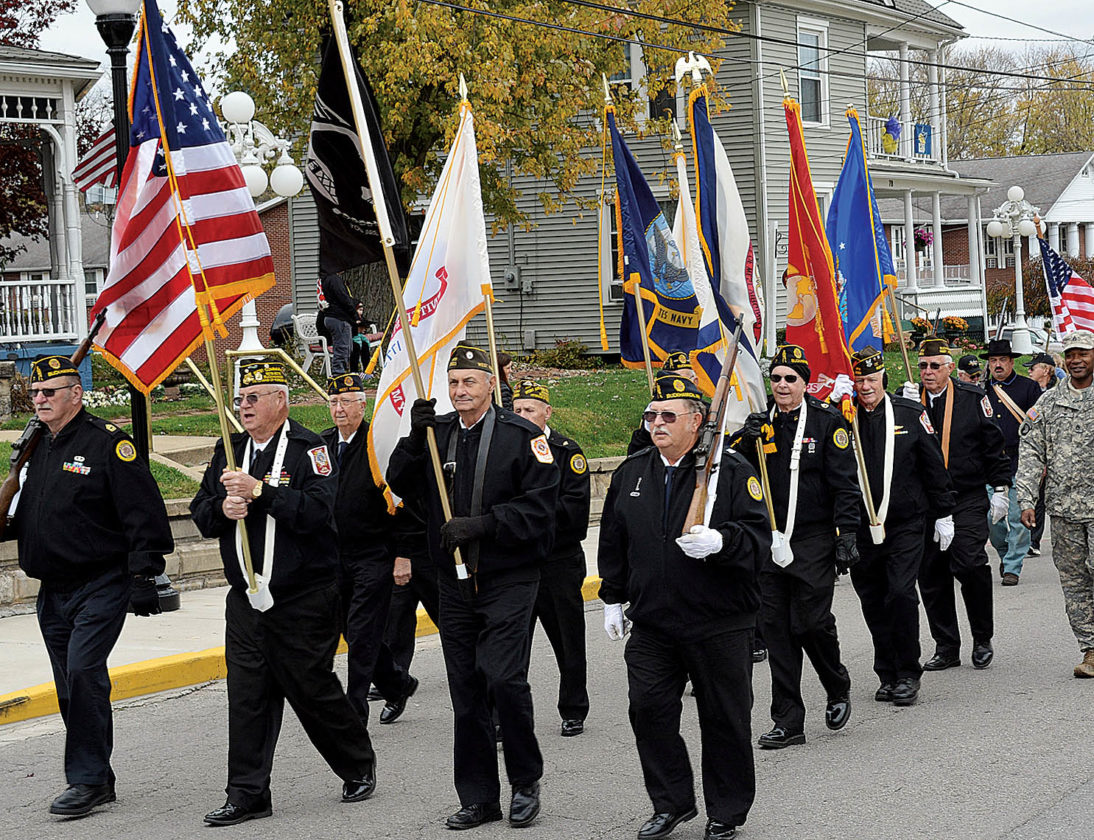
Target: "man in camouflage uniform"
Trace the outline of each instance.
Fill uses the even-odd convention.
[[[1023,525],[1032,529],[1036,523],[1035,509],[1042,473],[1045,477],[1046,510],[1052,517],[1052,555],[1059,573],[1068,619],[1085,658],[1074,670],[1074,676],[1082,678],[1094,677],[1094,531],[1094,507],[1090,507],[1091,477],[1094,473],[1094,450],[1090,445],[1094,431],[1094,334],[1086,329],[1067,334],[1064,340],[1065,366],[1069,374],[1066,384],[1046,391],[1031,410],[1020,431],[1019,464],[1016,479],[1017,497]]]

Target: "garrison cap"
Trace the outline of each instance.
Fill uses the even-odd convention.
[[[253,362],[241,365],[240,376],[240,387],[248,387],[263,384],[269,384],[288,385],[284,364],[273,362]]]
[[[51,355],[42,357],[32,362],[32,382],[39,382],[62,376],[79,376],[79,372],[68,357],[60,355]]]
[[[982,367],[978,358],[972,354],[968,354],[961,357],[957,364],[958,369],[970,375],[976,375],[981,373]]]
[[[655,379],[652,400],[659,401],[677,399],[694,400],[705,404],[704,396],[697,386],[687,378],[670,372],[661,374]]]
[[[447,366],[448,370],[460,369],[465,370],[480,370],[493,376],[494,372],[488,353],[482,349],[469,344],[460,343],[453,349]]]
[[[804,349],[798,345],[786,344],[777,349],[772,359],[770,368],[781,366],[788,367],[796,371],[808,383],[811,373]]]
[[[864,376],[885,371],[885,363],[883,354],[876,348],[868,346],[856,352],[851,356],[852,370],[855,376]]]
[[[521,380],[516,385],[513,392],[513,400],[526,399],[535,399],[550,405],[549,392],[548,388],[532,380]]]
[[[919,356],[930,356],[951,355],[951,350],[946,340],[941,338],[933,337],[929,337],[922,340],[920,344],[918,352]]]
[[[1063,339],[1063,349],[1065,353],[1070,349],[1094,349],[1094,332],[1083,329],[1077,329],[1065,335]]]
[[[346,393],[356,393],[364,391],[364,385],[362,376],[358,373],[348,373],[333,377],[328,382],[327,390],[329,395],[334,395]]]
[[[689,354],[681,350],[675,350],[668,353],[662,365],[661,370],[665,372],[674,372],[680,370],[692,370]]]

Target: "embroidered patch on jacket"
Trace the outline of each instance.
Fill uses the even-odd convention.
[[[531,449],[533,454],[540,463],[549,464],[555,463],[546,438],[543,434],[531,440]]]
[[[761,501],[763,497],[762,487],[760,482],[755,476],[750,476],[747,482],[747,489],[750,496],[757,501]]]
[[[332,473],[332,466],[327,447],[324,445],[308,450],[308,455],[315,475],[327,476]]]
[[[586,459],[579,453],[572,456],[570,460],[570,466],[574,473],[579,475],[585,473],[587,466]]]
[[[135,460],[137,453],[134,444],[126,439],[117,443],[115,450],[117,457],[124,462],[131,462]]]
[[[103,425],[107,431],[114,432],[118,431],[118,426],[108,422]]]
[[[833,443],[840,449],[846,449],[849,444],[849,437],[847,431],[841,427],[835,430],[833,437]]]
[[[929,418],[924,411],[920,416],[920,422],[924,429],[930,434],[935,434],[935,431],[931,423]]]
[[[981,406],[985,417],[989,418],[993,418],[993,410],[989,398],[985,395],[981,400]]]

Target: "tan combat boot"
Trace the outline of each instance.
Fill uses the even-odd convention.
[[[1094,678],[1094,649],[1088,649],[1084,651],[1084,661],[1074,668],[1074,676],[1078,678]]]

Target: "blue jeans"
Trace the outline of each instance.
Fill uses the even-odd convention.
[[[1030,531],[1020,521],[1021,512],[1018,505],[1016,487],[1012,486],[1008,492],[1009,504],[1007,517],[997,523],[991,523],[990,509],[988,515],[990,541],[1000,557],[1003,573],[1021,574],[1023,563],[1030,547]],[[994,494],[992,488],[988,487],[989,498]]]
[[[349,367],[352,344],[352,328],[349,323],[329,316],[326,320],[326,326],[332,337],[331,347],[332,359],[332,375],[337,376],[349,372]]]

